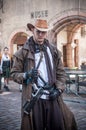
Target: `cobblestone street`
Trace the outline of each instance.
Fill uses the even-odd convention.
[[[7,92],[2,88],[3,92],[0,95],[0,130],[20,130],[21,116],[21,92],[19,90],[19,85],[15,83],[12,81],[10,81],[9,86],[10,90],[11,91]],[[64,100],[68,107],[70,107],[71,111],[74,113],[78,126],[78,130],[85,130],[86,128],[86,94],[83,98],[77,97],[76,96],[71,94],[71,96],[68,94],[64,94],[63,96]]]
[[[13,130],[11,129],[15,130],[19,130],[20,129],[21,117],[21,110],[20,112],[21,108],[21,93],[19,91],[19,85],[15,83],[15,85],[12,81],[11,83],[9,83],[10,92],[6,92],[4,89],[4,91],[0,96],[0,130]]]

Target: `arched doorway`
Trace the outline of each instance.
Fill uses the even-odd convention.
[[[79,64],[78,66],[79,57],[78,53],[79,53],[78,45],[79,43],[79,39],[74,39],[74,37],[76,33],[77,30],[82,26],[86,24],[86,14],[84,11],[83,13],[73,10],[71,10],[67,11],[69,10],[66,11],[62,14],[57,15],[50,20],[49,23],[53,25],[53,29],[49,34],[50,36],[49,37],[51,42],[55,43],[58,48],[59,43],[58,40],[58,39],[62,39],[58,37],[60,36],[58,35],[62,32],[60,31],[66,31],[66,41],[62,41],[61,45],[62,43],[62,45],[59,46],[62,47],[63,59],[64,66],[68,67],[72,67],[77,66],[78,68]],[[73,54],[74,51],[74,56]],[[75,43],[75,47],[74,45]]]
[[[32,35],[32,34],[28,29],[27,31],[26,27],[22,27],[22,28],[14,30],[11,34],[8,40],[8,43],[11,56],[17,51],[15,50],[17,50],[22,47],[22,46],[26,41],[28,37]]]
[[[26,41],[28,37],[32,36],[32,32],[30,31],[25,27],[21,27],[21,28],[15,30],[11,33],[9,38],[8,41],[9,48],[11,56],[15,53],[17,49],[21,48],[22,46]]]
[[[11,40],[11,52],[10,50],[11,54],[12,54],[16,52],[17,50],[21,48],[26,41],[28,36],[26,33],[22,32],[19,32],[15,34]]]

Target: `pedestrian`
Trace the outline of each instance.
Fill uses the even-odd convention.
[[[6,91],[9,91],[8,82],[9,84],[10,71],[10,62],[9,49],[10,48],[6,47],[3,49],[3,54],[1,60],[2,76],[3,74],[4,80],[4,87]]]
[[[22,115],[21,130],[71,130],[77,130],[75,119],[73,114],[64,103],[61,96],[65,88],[65,84],[66,76],[63,65],[61,59],[61,53],[54,45],[50,44],[46,37],[47,37],[47,33],[49,29],[50,29],[46,20],[41,19],[37,19],[34,25],[33,25],[29,23],[27,25],[28,29],[33,32],[33,36],[30,37],[20,50],[19,50],[14,54],[13,59],[13,65],[11,71],[11,75],[14,81],[19,82],[17,83],[23,84],[22,91]],[[34,92],[34,83],[36,87],[35,91],[36,90],[41,90],[39,89],[43,88],[43,90],[38,99],[33,105],[32,109],[30,113],[25,113],[24,109],[27,103],[32,100],[35,95]]]

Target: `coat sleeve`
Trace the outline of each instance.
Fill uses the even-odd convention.
[[[63,91],[64,91],[65,87],[66,78],[67,78],[64,68],[61,58],[61,52],[58,50],[56,50],[56,59],[55,57],[56,65],[56,86]]]
[[[14,81],[20,84],[23,83],[23,74],[24,76],[23,67],[24,62],[23,59],[24,61],[23,57],[22,50],[21,48],[20,50],[16,52],[13,56],[13,62],[11,70],[11,76]]]

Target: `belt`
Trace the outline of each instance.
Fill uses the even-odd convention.
[[[43,91],[43,93],[40,98],[41,99],[45,99],[50,100],[51,99],[50,95],[50,91],[49,90],[54,87],[52,86],[53,87],[48,87],[46,90],[46,87]],[[41,86],[38,86],[39,89]]]
[[[44,99],[53,100],[57,98],[59,96],[60,96],[61,93],[60,93],[58,89],[56,90],[55,90],[51,93],[47,92],[49,93],[43,93],[43,95],[39,98]]]
[[[47,95],[43,94],[40,98],[41,99],[45,99],[49,100],[49,98],[50,100],[49,95]]]
[[[49,101],[49,91],[45,90],[44,89],[42,96],[39,98],[44,99],[48,99]]]

